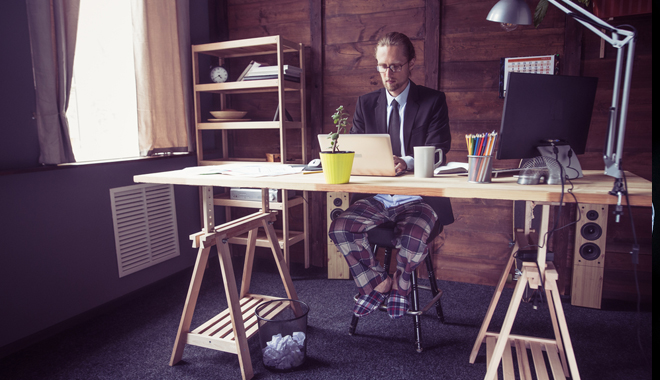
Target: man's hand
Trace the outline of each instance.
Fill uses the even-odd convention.
[[[394,155],[393,157],[395,166],[395,172],[398,173],[407,170],[407,165],[405,161],[401,158],[397,156]]]

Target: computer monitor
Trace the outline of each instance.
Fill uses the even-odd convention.
[[[582,173],[576,155],[584,153],[593,109],[598,78],[521,73],[511,72],[509,76],[503,111],[497,154],[497,159],[528,159],[543,155],[555,158],[565,167],[569,164],[570,169],[564,174],[570,178],[582,177]]]

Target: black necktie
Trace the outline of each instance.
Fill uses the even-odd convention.
[[[394,156],[401,156],[400,128],[400,122],[399,109],[397,101],[393,99],[392,103],[392,110],[390,115],[389,124],[389,132],[391,139],[392,149]]]

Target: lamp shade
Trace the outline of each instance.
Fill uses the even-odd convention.
[[[487,17],[487,20],[506,24],[525,25],[530,25],[532,22],[532,14],[530,9],[524,0],[500,0],[490,11]]]

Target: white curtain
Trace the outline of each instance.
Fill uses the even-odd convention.
[[[79,9],[79,0],[26,0],[33,66],[34,83],[36,95],[36,118],[40,151],[39,163],[44,164],[55,164],[75,162],[74,156],[69,136],[69,128],[66,116],[71,85]]]
[[[139,144],[140,154],[144,156],[162,153],[194,151],[192,112],[191,48],[189,29],[189,0],[162,1],[158,0],[132,0],[134,35],[134,48],[137,89]]]
[[[136,71],[139,141],[140,155],[144,156],[162,153],[194,151],[192,109],[191,48],[189,32],[189,0],[132,0],[135,66]],[[36,96],[36,115],[40,148],[40,162],[44,164],[55,164],[75,162],[70,140],[66,113],[71,85],[80,0],[26,0],[28,14]]]

